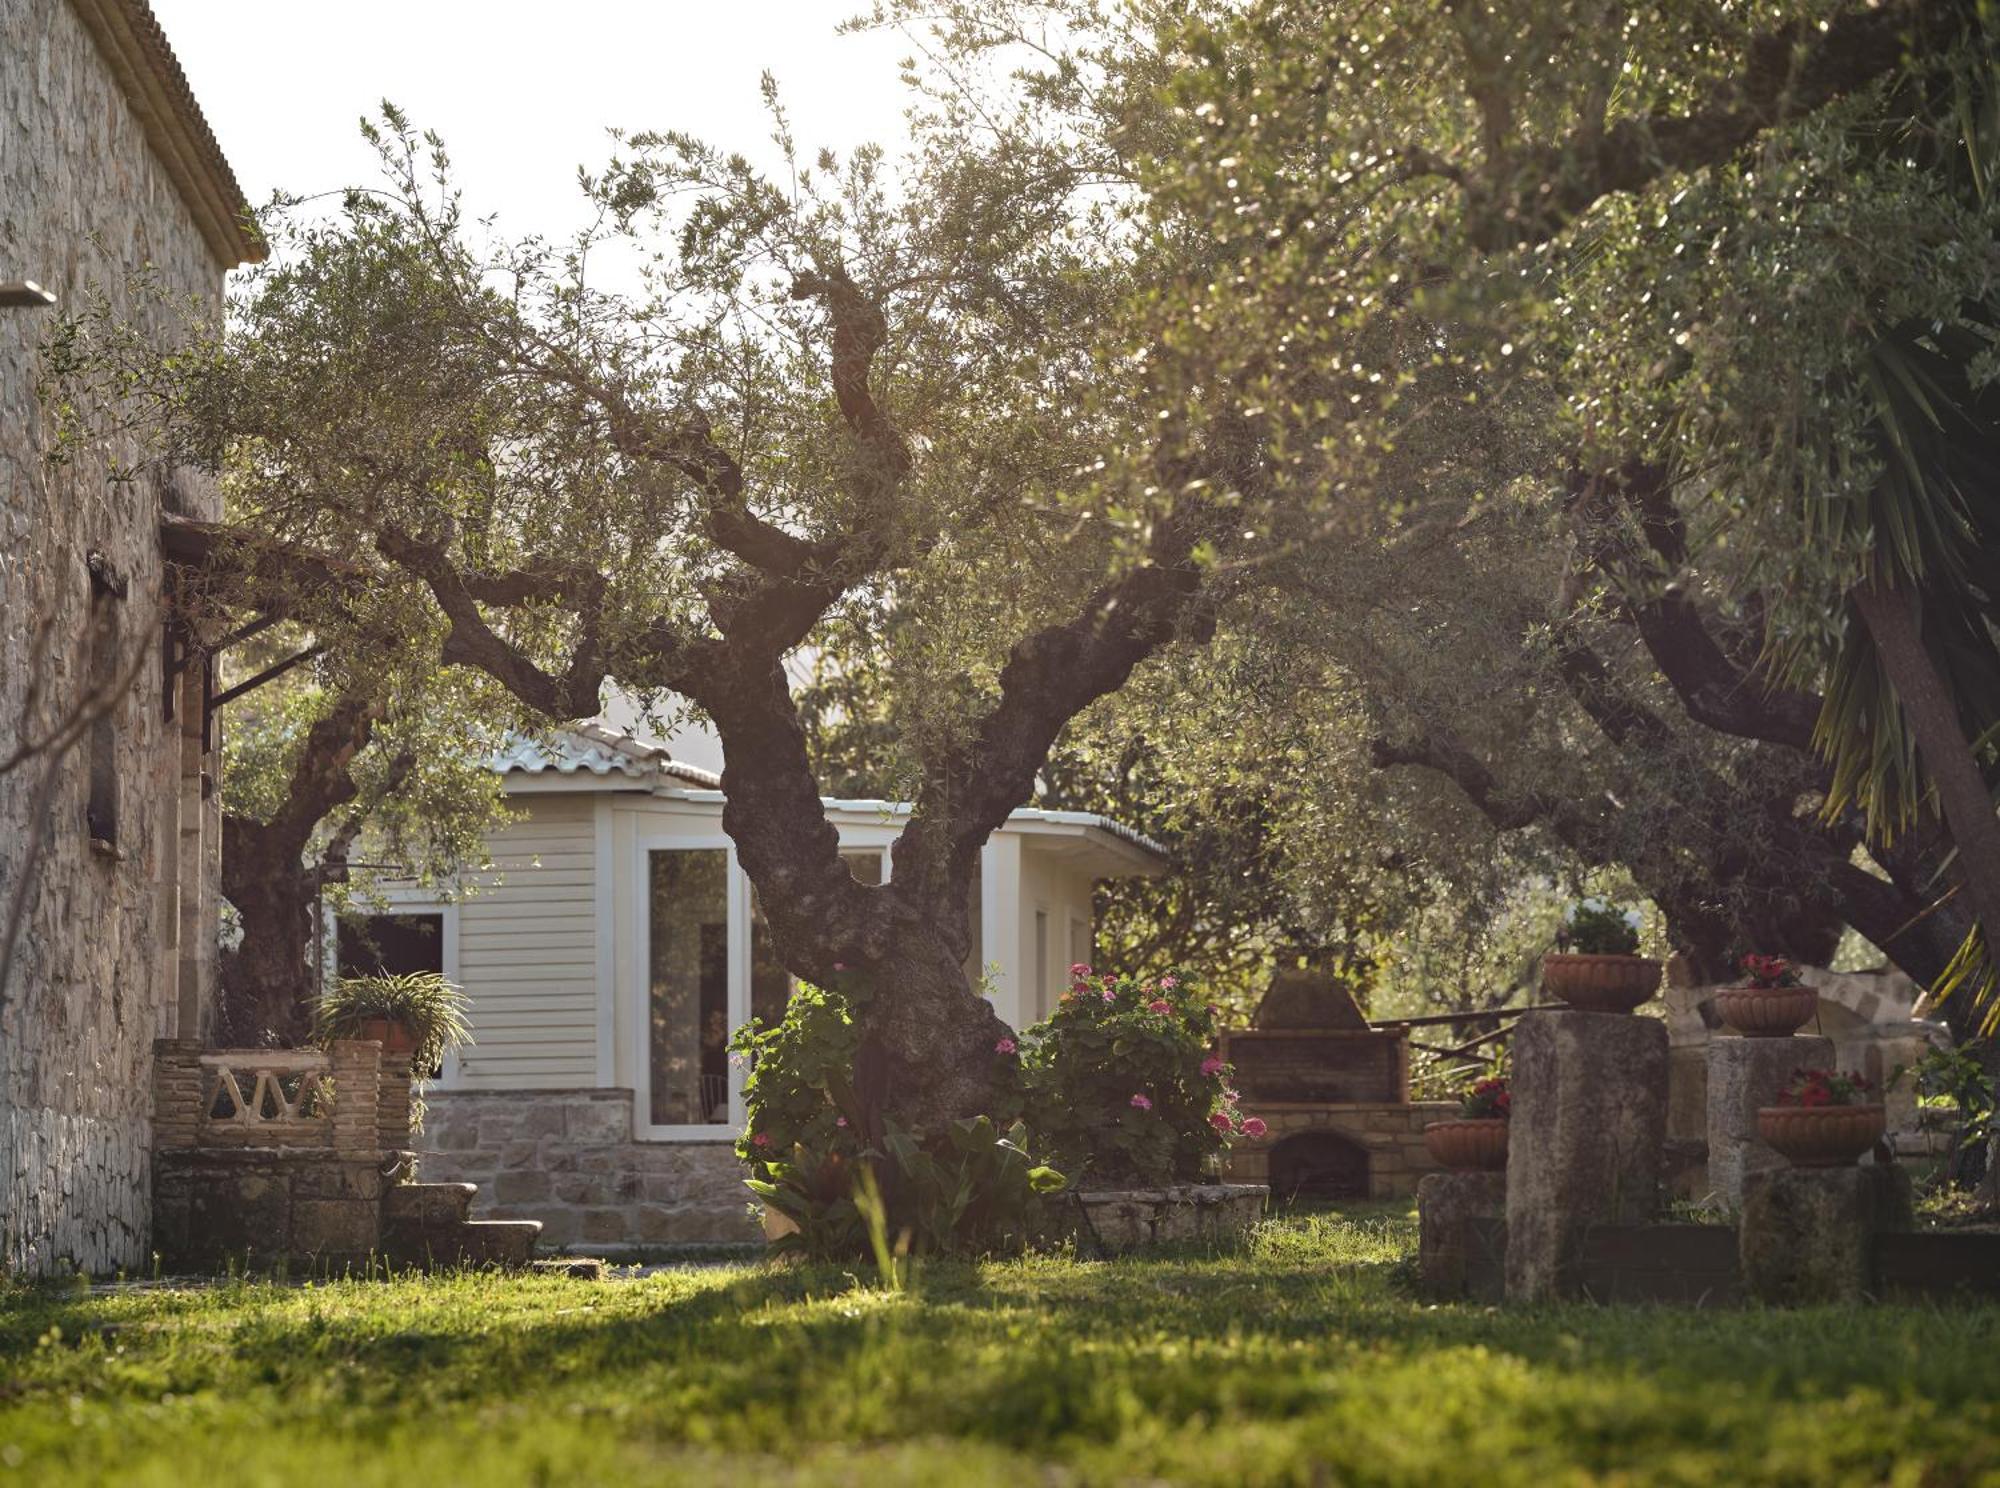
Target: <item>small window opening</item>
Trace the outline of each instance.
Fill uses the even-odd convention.
[[[104,855],[118,859],[119,791],[116,720],[120,699],[114,695],[119,686],[122,601],[127,597],[128,584],[102,553],[93,551],[86,556],[91,582],[88,640],[88,707],[93,714],[87,737],[88,787],[86,822],[92,849]]]

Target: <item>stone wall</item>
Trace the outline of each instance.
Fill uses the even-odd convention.
[[[570,1089],[538,1091],[430,1091],[423,1131],[416,1139],[422,1179],[477,1183],[480,1193],[473,1212],[492,1218],[540,1220],[544,1244],[613,1253],[664,1245],[756,1241],[762,1233],[747,1211],[752,1197],[744,1185],[745,1171],[728,1142],[634,1142],[631,1090]]]
[[[1256,1139],[1238,1137],[1225,1165],[1225,1177],[1232,1182],[1262,1184],[1270,1181],[1270,1151],[1286,1138],[1303,1132],[1332,1131],[1356,1143],[1366,1151],[1369,1161],[1370,1198],[1395,1198],[1412,1196],[1424,1175],[1441,1170],[1426,1151],[1423,1134],[1426,1124],[1456,1117],[1459,1107],[1455,1102],[1290,1106],[1246,1102],[1242,1114],[1261,1118],[1268,1125],[1266,1136]],[[1273,1201],[1283,1203],[1291,1196],[1273,1191]]]
[[[161,508],[200,518],[219,514],[215,492],[197,480],[148,472],[129,440],[86,444],[58,471],[43,459],[50,434],[37,399],[38,346],[58,312],[0,307],[0,758],[25,730],[40,735],[90,690],[92,674],[134,677],[101,738],[73,750],[45,799],[34,766],[0,776],[0,906],[10,901],[28,868],[23,848],[40,828],[43,852],[28,890],[16,964],[0,996],[0,1269],[40,1273],[76,1266],[97,1272],[142,1266],[149,1251],[149,1053],[154,1036],[193,1032],[213,968],[215,810],[198,789],[183,789],[180,724],[165,717],[158,659],[163,576],[156,528]],[[0,7],[0,280],[33,279],[74,309],[95,289],[127,304],[125,278],[144,266],[168,296],[215,304],[223,274],[68,0],[10,0]],[[116,642],[91,655],[92,582],[85,561],[92,549],[104,555],[126,594],[96,602],[116,616]],[[95,848],[86,820],[92,756],[117,795],[115,840]],[[132,479],[109,479],[114,463],[132,469]],[[183,945],[183,924],[207,929]]]

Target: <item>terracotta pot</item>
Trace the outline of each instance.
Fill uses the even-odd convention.
[[[1865,1105],[1806,1107],[1788,1106],[1762,1107],[1757,1114],[1759,1138],[1786,1158],[1797,1168],[1825,1168],[1852,1165],[1881,1138],[1885,1129],[1885,1110],[1881,1104]]]
[[[1635,956],[1548,953],[1542,961],[1542,991],[1560,999],[1576,1010],[1609,1013],[1629,1013],[1652,997],[1660,985],[1663,965],[1657,960]]]
[[[1809,986],[1769,988],[1744,986],[1720,989],[1714,996],[1714,1006],[1728,1028],[1746,1037],[1790,1037],[1813,1018],[1817,1005],[1817,992]]]
[[[379,1042],[385,1054],[395,1055],[412,1053],[416,1046],[415,1036],[408,1026],[400,1022],[386,1019],[370,1019],[363,1022],[361,1029],[361,1039]]]
[[[1433,1159],[1446,1168],[1464,1171],[1495,1171],[1504,1169],[1507,1161],[1508,1123],[1505,1118],[1489,1117],[1428,1123],[1424,1129],[1426,1147]]]

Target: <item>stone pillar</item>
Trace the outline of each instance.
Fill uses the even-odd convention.
[[[1744,1282],[1750,1295],[1763,1302],[1781,1305],[1856,1302],[1873,1292],[1873,1238],[1879,1230],[1908,1223],[1908,1184],[1900,1169],[1888,1166],[1812,1169],[1785,1166],[1751,1171],[1744,1179],[1739,1244]]]
[[[381,1046],[373,1041],[337,1040],[331,1046],[332,1075],[334,1084],[333,1143],[336,1152],[379,1152],[379,1082],[383,1060]]]
[[[1505,1225],[1507,1180],[1505,1172],[1436,1172],[1422,1177],[1416,1190],[1420,1230],[1419,1277],[1425,1294],[1446,1300],[1465,1297],[1479,1274],[1495,1268],[1483,1265],[1485,1248],[1492,1244],[1490,1222]]]
[[[1757,1137],[1757,1109],[1777,1104],[1779,1093],[1796,1071],[1806,1068],[1832,1068],[1834,1057],[1833,1041],[1823,1037],[1751,1038],[1719,1034],[1708,1045],[1707,1113],[1708,1186],[1714,1202],[1731,1213],[1741,1210],[1746,1175],[1785,1165],[1785,1160]]]
[[[203,1094],[199,1042],[193,1039],[155,1040],[152,1076],[152,1141],[155,1151],[193,1148],[197,1144]]]
[[[1516,1025],[1508,1158],[1506,1296],[1512,1302],[1576,1295],[1583,1240],[1593,1223],[1638,1223],[1653,1217],[1658,1209],[1668,1094],[1668,1033],[1663,1021],[1654,1017],[1565,1011],[1528,1014]]]

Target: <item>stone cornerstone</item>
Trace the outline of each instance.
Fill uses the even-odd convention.
[[[422,1179],[478,1184],[475,1212],[494,1219],[541,1220],[543,1244],[613,1254],[665,1245],[755,1242],[763,1233],[748,1211],[752,1198],[730,1142],[634,1142],[632,1093],[625,1089],[564,1089],[539,1091],[431,1091],[417,1147]]]

